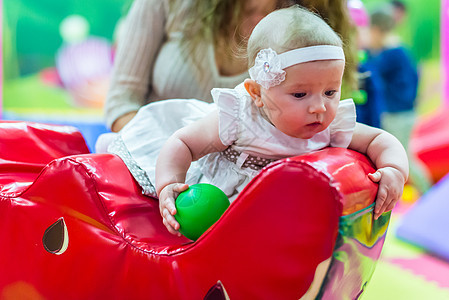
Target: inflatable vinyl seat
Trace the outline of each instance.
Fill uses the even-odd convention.
[[[143,196],[123,162],[116,156],[108,154],[82,154],[87,148],[78,132],[54,127],[54,132],[41,124],[19,123],[0,123],[0,158],[8,167],[1,166],[0,187],[0,299],[16,299],[24,295],[33,299],[202,299],[218,286],[226,291],[230,299],[298,299],[304,297],[323,299],[357,299],[372,275],[384,241],[389,219],[389,212],[374,222],[372,210],[377,187],[365,176],[374,169],[365,156],[347,149],[329,148],[306,155],[278,161],[266,167],[248,185],[219,220],[195,242],[170,234],[162,224],[157,200]],[[29,144],[30,148],[23,154],[34,158],[21,159],[19,154],[9,155],[19,144]],[[22,130],[15,142],[7,132]],[[73,154],[64,142],[65,137],[70,144]],[[17,164],[10,163],[15,156]]]
[[[449,113],[449,108],[443,107],[436,113],[424,118],[418,122],[411,135],[410,144],[410,150],[413,155],[421,160],[427,168],[434,183],[436,183],[446,175],[449,171],[449,118],[447,117]]]

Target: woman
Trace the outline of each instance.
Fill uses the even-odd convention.
[[[272,11],[279,8],[299,4],[317,13],[330,24],[335,31],[340,34],[344,42],[347,65],[344,77],[345,85],[344,94],[348,95],[355,86],[355,59],[352,38],[353,29],[351,25],[344,0],[305,0],[301,1],[251,0],[135,0],[127,16],[124,29],[119,39],[117,53],[105,107],[106,122],[113,132],[117,132],[133,118],[139,108],[145,104],[160,100],[176,98],[195,98],[211,102],[210,90],[214,87],[232,88],[249,76],[246,70],[246,58],[240,49],[245,49],[246,41],[255,25],[265,16]]]

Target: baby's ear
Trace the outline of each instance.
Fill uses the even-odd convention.
[[[251,79],[245,79],[244,84],[244,86],[248,93],[249,94],[256,105],[256,106],[261,107],[263,106],[263,103],[261,97],[261,87],[258,83]]]

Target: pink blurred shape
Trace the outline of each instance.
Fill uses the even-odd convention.
[[[56,56],[56,67],[63,86],[70,92],[76,104],[82,106],[89,106],[102,107],[107,90],[109,75],[112,69],[112,50],[110,44],[106,39],[95,37],[91,37],[81,42],[64,45],[59,50]]]
[[[362,1],[358,0],[348,0],[347,5],[351,18],[356,26],[361,27],[365,27],[369,26],[370,19]]]

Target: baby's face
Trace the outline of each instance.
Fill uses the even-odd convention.
[[[272,87],[268,90],[262,89],[262,100],[263,104],[262,108],[269,119],[274,126],[284,133],[290,136],[304,139],[308,139],[327,128],[335,117],[340,99],[341,84],[344,68],[344,62],[341,60],[329,60],[325,61],[316,61],[298,64],[285,69],[286,73],[286,79],[280,85]]]

